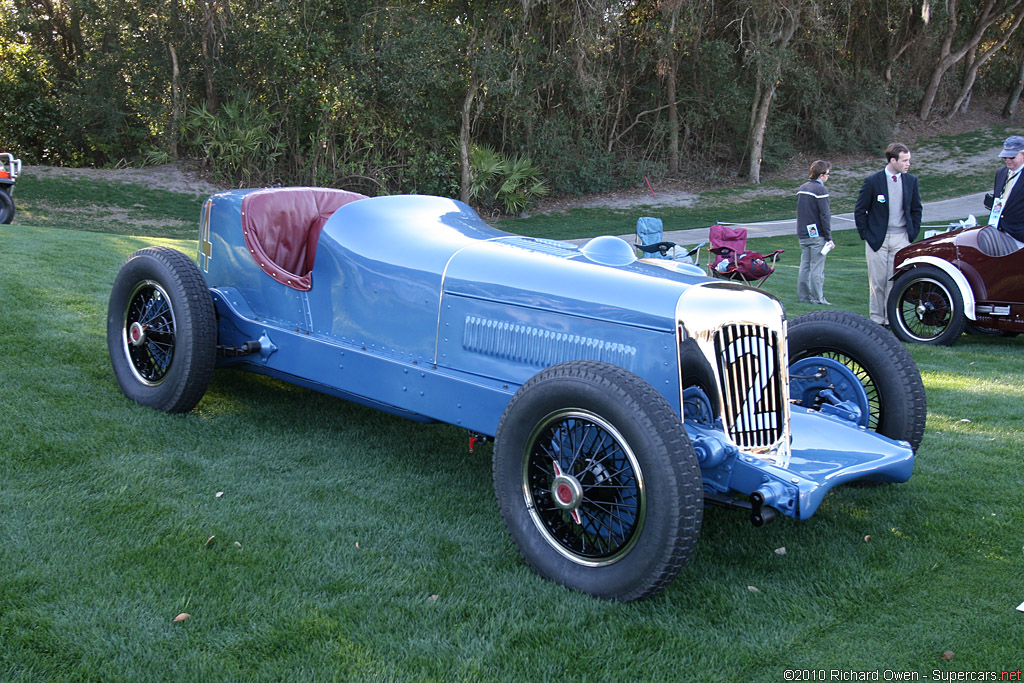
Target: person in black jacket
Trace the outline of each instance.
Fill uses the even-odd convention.
[[[825,186],[830,174],[831,165],[828,161],[818,160],[810,164],[809,179],[797,191],[797,234],[801,250],[801,259],[798,275],[797,292],[799,301],[824,305],[831,305],[823,296],[824,269],[826,254],[835,246],[831,238],[829,193]]]
[[[999,155],[1006,165],[995,174],[993,211],[990,215],[989,224],[995,226],[1016,240],[1019,246],[1024,247],[1024,183],[1019,183],[1018,178],[1024,165],[1024,136],[1010,136],[1005,140],[1003,149]]]
[[[917,177],[908,173],[911,161],[911,154],[907,146],[901,143],[891,143],[886,150],[887,165],[884,169],[867,177],[864,181],[855,206],[854,217],[859,236],[864,240],[869,282],[869,310],[871,319],[875,322],[887,326],[886,301],[892,283],[889,279],[892,275],[896,251],[908,245],[916,238],[920,230],[923,207]]]

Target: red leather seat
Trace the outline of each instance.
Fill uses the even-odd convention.
[[[328,218],[338,209],[347,204],[367,197],[357,193],[327,188],[289,187],[285,188],[271,188],[250,193],[244,197],[241,206],[243,235],[251,256],[264,271],[278,282],[301,291],[311,290],[311,275],[320,233]]]

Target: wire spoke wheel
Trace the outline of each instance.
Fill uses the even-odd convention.
[[[125,351],[132,369],[139,381],[151,386],[157,385],[164,380],[174,359],[175,341],[175,326],[174,315],[169,303],[168,295],[157,283],[148,280],[138,284],[135,290],[131,295],[125,312],[122,336]]]
[[[703,488],[696,456],[678,413],[642,378],[622,368],[596,361],[568,361],[542,370],[520,387],[505,409],[496,433],[493,469],[495,492],[504,523],[525,562],[542,576],[590,595],[622,601],[641,600],[659,592],[678,574],[692,552],[699,535],[703,506]]]
[[[921,280],[914,283],[906,289],[898,304],[900,316],[909,332],[914,336],[921,339],[931,339],[937,337],[951,325],[952,307],[946,291],[938,283],[928,280]]]
[[[891,334],[878,325],[860,316],[844,311],[820,311],[799,316],[790,322],[788,338],[789,366],[805,374],[815,358],[828,359],[843,366],[860,385],[867,403],[866,428],[897,440],[905,440],[916,450],[923,436],[927,412],[925,391],[916,364],[904,346]],[[818,409],[812,397],[795,395],[796,403],[812,410]],[[853,399],[852,395],[845,395],[838,385],[833,390],[840,400]],[[797,386],[807,378],[793,377]]]
[[[566,410],[551,414],[539,424],[528,440],[523,472],[523,486],[527,506],[543,536],[557,551],[578,562],[594,566],[612,563],[626,555],[635,543],[643,524],[646,509],[644,483],[636,458],[623,438],[611,425],[596,415],[584,411]]]
[[[913,268],[900,275],[894,283],[887,301],[887,312],[893,334],[903,342],[937,345],[949,345],[954,343],[964,331],[967,324],[962,293],[950,275],[935,266],[926,265]]]
[[[196,263],[180,252],[166,247],[150,247],[138,251],[124,262],[113,284],[107,312],[107,345],[113,371],[122,393],[138,403],[167,412],[187,412],[195,406],[204,394],[214,370],[216,359],[217,323],[212,298]]]

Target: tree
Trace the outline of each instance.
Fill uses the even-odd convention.
[[[884,68],[884,78],[886,85],[891,83],[893,76],[893,67],[914,44],[925,36],[925,31],[927,24],[922,16],[922,9],[915,0],[900,4],[894,3],[894,8],[890,3],[886,3],[887,12],[878,14],[878,22],[884,22],[884,29],[886,52],[887,59]],[[928,6],[928,0],[925,0],[924,5]]]
[[[677,94],[679,67],[684,54],[699,52],[703,34],[707,29],[708,15],[712,9],[711,5],[690,0],[662,0],[658,5],[665,33],[659,41],[659,54],[658,71],[665,83],[665,99],[668,112],[668,174],[673,177],[678,176],[680,171],[680,132],[681,122],[679,109],[680,101]]]
[[[1002,110],[1002,117],[1010,119],[1014,117],[1022,92],[1024,92],[1024,58],[1020,63],[1016,78]]]
[[[1005,15],[1002,29],[999,40],[987,45],[981,53],[977,55],[977,48],[973,49],[969,54],[970,61],[966,68],[961,89],[954,103],[947,114],[946,119],[951,119],[957,112],[966,113],[969,100],[980,67],[1004,47],[1019,27],[1024,16],[1024,11],[1018,8],[1015,15]]]
[[[958,48],[953,47],[959,29],[958,0],[946,0],[946,27],[939,48],[938,60],[932,72],[922,100],[918,115],[921,120],[927,120],[930,116],[944,75],[972,51],[977,49],[989,28],[999,22],[1011,17],[1021,4],[1022,0],[979,0],[980,7],[967,6],[963,12],[968,16],[974,15],[974,23],[967,28],[966,37]],[[968,82],[962,90],[954,110],[961,104],[973,85],[977,70],[975,69]],[[1010,35],[1020,25],[1020,17],[1011,21]]]
[[[737,21],[739,25],[740,45],[745,54],[745,61],[753,67],[755,89],[751,104],[747,148],[749,156],[748,177],[753,183],[760,183],[760,173],[765,135],[772,103],[779,85],[783,63],[787,55],[787,48],[794,36],[799,23],[800,6],[796,1],[789,4],[782,2],[769,3],[758,0],[751,0]]]
[[[230,8],[227,0],[195,0],[195,9],[197,22],[201,29],[199,43],[202,59],[206,98],[206,106],[211,113],[215,113],[218,107],[219,100],[215,83],[217,71],[219,67],[222,44],[229,32]]]
[[[458,142],[460,171],[460,199],[468,203],[471,195],[472,171],[470,160],[474,104],[482,108],[482,102],[477,97],[504,72],[503,66],[512,56],[505,43],[508,33],[509,18],[516,16],[516,9],[522,12],[530,5],[527,1],[517,8],[505,6],[502,0],[462,0],[447,8],[449,18],[464,29],[463,80],[459,85],[464,89],[460,113]]]

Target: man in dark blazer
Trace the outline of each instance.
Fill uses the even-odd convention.
[[[869,308],[871,320],[887,327],[886,300],[892,285],[890,278],[893,272],[895,253],[915,240],[920,230],[923,208],[916,176],[909,174],[911,154],[907,146],[901,143],[891,143],[886,150],[887,165],[884,169],[867,177],[864,181],[855,206],[854,217],[859,236],[864,240],[869,282]]]
[[[996,172],[993,195],[995,199],[993,211],[988,222],[1012,237],[1019,243],[1024,243],[1024,183],[1017,182],[1024,162],[1024,136],[1011,136],[1005,140],[1003,149],[999,155],[1004,161],[1005,166]],[[996,207],[1002,207],[997,212]]]

